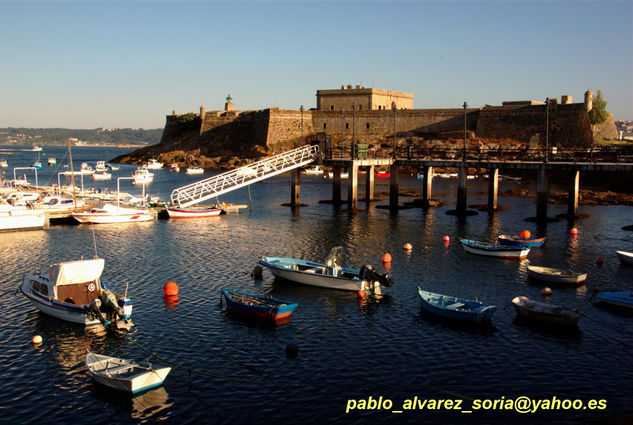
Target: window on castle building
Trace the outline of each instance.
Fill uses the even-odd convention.
[[[349,123],[346,123],[345,126],[346,129],[349,129]]]
[[[334,110],[334,105],[331,105],[330,108],[330,110]]]
[[[370,124],[368,121],[366,124],[366,129],[369,129],[370,128]]]
[[[362,104],[359,105],[359,110],[362,110]]]
[[[325,131],[326,127],[326,123],[323,123],[323,128]]]

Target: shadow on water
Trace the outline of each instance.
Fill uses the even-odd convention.
[[[470,334],[479,334],[485,336],[493,335],[497,330],[492,321],[488,321],[480,323],[471,322],[455,319],[443,318],[432,314],[420,307],[420,311],[418,316],[416,316],[416,320],[420,323],[427,323],[432,325]]]
[[[517,316],[512,322],[515,326],[528,329],[544,336],[552,336],[560,339],[564,339],[570,341],[579,341],[581,338],[582,332],[578,326],[558,326],[550,324],[535,322]]]
[[[171,407],[175,403],[169,399],[169,395],[163,386],[135,395],[119,392],[100,385],[95,382],[91,382],[86,388],[91,395],[95,398],[106,404],[111,404],[117,408],[129,414],[130,418],[138,420],[149,420],[161,420],[160,412]],[[166,419],[168,411],[167,411],[162,419]]]

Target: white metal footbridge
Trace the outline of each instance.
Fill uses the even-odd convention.
[[[171,194],[171,203],[180,207],[187,207],[238,189],[288,171],[307,165],[317,158],[319,148],[315,145],[306,145],[250,164],[173,190]]]

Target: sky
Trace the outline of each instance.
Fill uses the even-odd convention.
[[[226,96],[230,95],[238,111],[269,108],[294,109],[316,107],[316,90],[340,88],[344,83],[413,93],[415,108],[461,108],[465,100],[470,107],[498,105],[507,100],[536,100],[571,95],[575,103],[583,101],[585,91],[601,89],[615,120],[633,120],[633,0],[615,1],[390,1],[281,1],[271,2],[201,1],[181,2],[159,1],[105,1],[41,2],[0,0],[0,127],[123,128],[162,128],[170,112],[197,112],[203,103],[208,111],[223,109]]]

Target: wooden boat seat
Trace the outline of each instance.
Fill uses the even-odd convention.
[[[140,366],[136,364],[126,364],[128,365],[117,366],[119,367],[107,368],[106,367],[105,372],[113,374],[120,374],[134,368],[136,368]]]
[[[465,304],[461,302],[455,302],[455,303],[448,305],[444,306],[447,308],[452,309],[460,308],[465,306]]]

